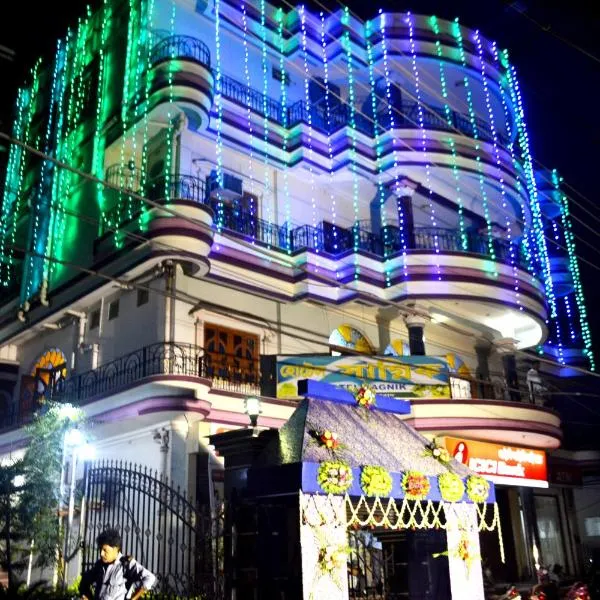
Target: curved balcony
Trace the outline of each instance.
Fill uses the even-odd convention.
[[[190,36],[178,35],[165,38],[155,45],[151,51],[150,62],[154,65],[164,60],[178,59],[182,58],[196,62],[210,68],[210,51],[207,45],[201,41]]]
[[[258,382],[258,365],[253,369],[221,369],[201,347],[184,342],[159,342],[133,351],[104,364],[95,369],[68,378],[53,392],[52,399],[77,405],[83,405],[97,398],[104,397],[146,382],[166,381],[170,379],[191,384],[213,387],[225,391],[243,394],[256,394],[260,392]]]
[[[141,171],[115,165],[106,170],[106,179],[112,184],[123,188],[122,192],[112,191],[113,195],[120,200],[106,214],[106,222],[110,228],[120,228],[138,219],[144,207],[141,200],[128,196],[127,192],[132,191],[156,201],[162,201],[179,199],[210,207],[213,213],[219,215],[220,225],[223,229],[251,238],[253,242],[261,243],[275,250],[296,253],[308,250],[335,257],[358,250],[380,259],[388,258],[403,252],[435,251],[451,254],[470,254],[485,257],[509,264],[513,263],[523,270],[532,272],[533,268],[526,259],[522,245],[471,231],[464,234],[460,230],[425,227],[415,227],[409,231],[402,231],[396,226],[385,226],[379,234],[374,234],[358,224],[348,228],[341,227],[325,222],[316,227],[307,224],[294,226],[280,225],[266,221],[243,209],[235,202],[219,204],[218,200],[212,196],[205,182],[195,176],[180,174],[156,178],[142,186]],[[466,249],[463,245],[464,237],[466,241]]]
[[[554,449],[560,446],[562,438],[561,422],[559,414],[552,409],[522,402],[481,399],[449,400],[430,399],[411,400],[411,413],[407,420],[419,431],[440,436],[451,436],[546,449]]]
[[[150,95],[145,108],[139,105],[134,108],[138,116],[155,108],[159,109],[154,118],[168,120],[168,111],[160,109],[165,103],[175,101],[187,116],[191,125],[197,130],[205,129],[208,125],[213,95],[214,79],[210,66],[211,58],[208,46],[198,38],[182,35],[174,35],[162,39],[152,48],[150,56],[151,80]],[[171,66],[176,62],[176,68]]]
[[[221,90],[223,97],[281,125],[285,122],[290,129],[302,123],[310,123],[313,128],[327,135],[331,134],[343,127],[350,126],[350,107],[346,104],[327,108],[322,100],[307,106],[305,100],[297,101],[286,109],[277,101],[227,75],[221,77]],[[443,107],[421,103],[424,126],[428,129],[459,133],[471,137],[477,136],[482,141],[493,142],[492,127],[484,120],[476,117],[473,123],[469,116],[452,110],[447,113]],[[355,111],[354,123],[357,130],[370,137],[374,136],[375,120],[380,130],[386,130],[392,128],[419,128],[419,103],[403,101],[393,105],[391,115],[389,109],[380,110],[374,117]],[[496,132],[497,138],[502,145],[508,145],[510,140]]]

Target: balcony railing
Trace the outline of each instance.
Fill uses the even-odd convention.
[[[287,127],[293,127],[300,123],[310,124],[313,128],[329,135],[344,126],[349,126],[351,122],[349,106],[345,104],[335,104],[327,108],[323,101],[308,104],[304,101],[297,101],[286,109],[277,101],[233,78],[225,75],[221,78],[223,96],[257,113],[283,125],[284,110],[287,111]],[[356,129],[368,136],[374,136],[375,121],[380,130],[386,130],[392,127],[401,128],[415,128],[420,126],[421,115],[425,128],[447,131],[456,131],[472,138],[476,133],[478,138],[490,142],[494,141],[491,126],[484,120],[476,117],[473,122],[467,116],[452,110],[447,113],[443,107],[421,104],[421,114],[418,102],[404,102],[392,107],[391,115],[387,108],[379,111],[374,118],[356,110],[353,121]],[[496,139],[505,146],[510,141],[502,133],[497,131]]]
[[[212,380],[213,387],[236,393],[260,393],[259,385],[258,360],[255,369],[235,367],[241,360],[234,356],[227,356],[228,360],[216,362],[213,355],[206,353],[203,348],[192,344],[175,342],[161,342],[144,347],[129,353],[92,370],[70,377],[53,394],[53,400],[82,405],[94,398],[116,393],[149,377],[165,375],[196,377]]]
[[[207,67],[210,67],[210,52],[208,46],[200,40],[190,36],[176,35],[178,36],[170,36],[162,40],[155,45],[152,50],[150,59],[152,64],[168,59],[173,59],[182,58],[191,59]]]
[[[274,249],[290,253],[311,250],[335,256],[356,250],[366,252],[382,258],[389,258],[404,251],[425,250],[448,252],[464,252],[485,256],[529,270],[529,264],[521,245],[473,231],[460,232],[459,230],[427,227],[416,227],[411,230],[402,231],[396,226],[382,227],[380,234],[373,233],[363,226],[363,222],[347,228],[324,222],[317,226],[305,224],[296,226],[280,225],[263,220],[241,206],[241,197],[220,201],[214,193],[210,195],[205,181],[191,175],[177,174],[156,178],[146,184],[146,196],[157,203],[177,199],[183,199],[210,207],[214,214],[215,227],[233,232]],[[135,170],[128,170],[124,176],[118,168],[112,167],[107,170],[107,179],[113,183],[126,181],[123,192],[113,191],[115,205],[106,213],[105,222],[110,230],[123,227],[138,218],[144,205],[144,201],[127,194],[132,190],[143,194],[141,189],[133,189],[140,185],[140,178]]]
[[[227,75],[221,75],[221,92],[224,97],[282,125],[286,122],[289,128],[303,122],[326,134],[330,134],[341,127],[351,125],[349,105],[340,103],[333,97],[328,108],[323,100],[308,104],[304,100],[298,101],[288,107],[284,107],[279,101],[269,97],[242,82]],[[478,138],[489,142],[493,141],[493,133],[491,127],[485,120],[478,118],[470,119],[467,115],[451,110],[447,112],[443,107],[420,103],[421,111],[418,103],[404,101],[393,106],[391,114],[387,107],[377,113],[375,117],[370,117],[355,109],[353,122],[356,128],[366,135],[373,136],[375,123],[382,129],[388,129],[392,127],[409,128],[419,127],[422,119],[424,127],[448,131],[456,131],[470,137],[477,135]],[[210,68],[210,51],[204,42],[190,36],[169,36],[156,44],[151,52],[151,60],[152,64],[171,58],[189,58]],[[508,137],[496,130],[496,139],[505,146],[509,143]]]

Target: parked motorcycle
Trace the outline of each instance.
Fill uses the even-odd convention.
[[[489,600],[522,600],[522,597],[518,589],[514,586],[510,586],[505,592],[500,595],[493,595],[489,597]]]
[[[569,588],[565,597],[564,596],[565,600],[591,600],[591,596],[587,584],[580,582],[576,582]]]

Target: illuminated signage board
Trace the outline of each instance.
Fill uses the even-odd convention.
[[[545,451],[450,437],[445,437],[445,446],[453,457],[467,466],[472,470],[484,476],[495,483],[528,487],[548,487],[547,464]]]
[[[290,398],[298,396],[298,381],[305,379],[311,379],[344,388],[351,389],[365,381],[379,394],[408,398],[450,398],[448,364],[439,358],[420,356],[397,357],[383,356],[369,356],[355,355],[351,356],[307,355],[298,356],[277,356],[277,398]]]

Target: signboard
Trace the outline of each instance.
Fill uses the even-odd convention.
[[[298,396],[298,381],[305,379],[311,379],[349,389],[366,382],[379,394],[405,398],[450,398],[448,366],[444,361],[437,358],[422,356],[393,357],[309,355],[305,356],[277,356],[277,398],[292,398]]]
[[[544,451],[450,437],[445,437],[445,446],[453,457],[467,466],[472,470],[484,476],[495,483],[531,487],[548,487],[547,466],[546,455]]]

